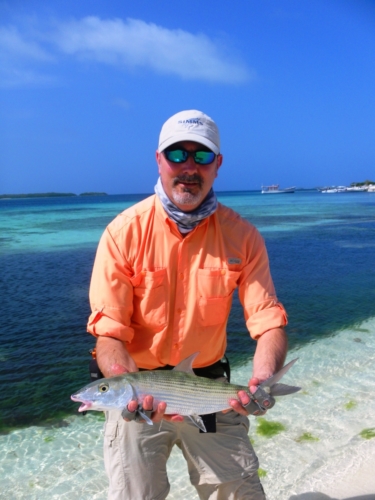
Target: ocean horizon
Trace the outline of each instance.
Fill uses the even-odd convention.
[[[312,189],[280,196],[263,196],[257,191],[217,192],[219,201],[231,207],[256,226],[265,239],[278,297],[288,311],[289,360],[298,357],[298,361],[285,378],[285,382],[303,387],[300,393],[279,399],[275,407],[262,420],[251,417],[250,437],[259,458],[263,485],[270,500],[288,500],[294,495],[323,490],[328,494],[339,480],[344,486],[347,476],[365,470],[368,457],[375,459],[375,380],[373,368],[375,359],[375,193],[345,193],[324,195]],[[2,292],[2,318],[0,356],[0,378],[2,385],[0,396],[0,468],[3,472],[4,484],[0,499],[106,499],[106,483],[101,448],[103,420],[101,413],[77,414],[78,405],[70,400],[70,395],[89,381],[88,362],[95,339],[85,331],[89,312],[88,289],[97,243],[107,224],[119,213],[147,194],[8,199],[0,200],[0,280]],[[246,383],[250,375],[255,344],[249,338],[239,300],[235,293],[228,328],[228,355],[233,369],[232,382]],[[193,499],[197,497],[188,480],[186,467],[178,450],[174,450],[169,463],[172,499]],[[276,430],[262,434],[262,427]]]

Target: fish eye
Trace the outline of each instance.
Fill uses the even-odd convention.
[[[106,383],[101,383],[98,388],[99,392],[104,393],[108,391],[109,389],[109,385]]]

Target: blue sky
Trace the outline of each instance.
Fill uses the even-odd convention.
[[[107,0],[0,0],[0,194],[8,193],[105,191],[110,194],[152,192],[158,175],[154,157],[161,125],[171,115],[184,109],[199,109],[211,116],[220,128],[224,163],[215,184],[218,191],[259,189],[262,184],[278,183],[282,186],[313,187],[375,179],[375,2],[371,0],[238,0],[231,2],[192,0],[188,2]]]

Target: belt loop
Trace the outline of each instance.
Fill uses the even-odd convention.
[[[230,379],[231,373],[229,360],[225,354],[221,360],[222,365],[227,379],[228,379],[228,383],[230,383]]]

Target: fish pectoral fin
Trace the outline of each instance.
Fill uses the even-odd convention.
[[[137,400],[137,396],[134,388],[132,384],[129,383],[129,385],[131,389],[132,393],[132,398],[130,399]]]
[[[196,357],[198,356],[199,352],[197,352],[181,361],[180,363],[173,368],[173,370],[178,371],[194,374],[193,370],[192,365]]]
[[[153,425],[153,421],[149,418],[149,416],[145,414],[145,412],[139,409],[138,408],[137,412],[148,425]]]
[[[302,389],[301,388],[301,387],[287,385],[285,384],[280,383],[273,385],[270,392],[272,396],[280,396],[292,394],[297,392]]]
[[[190,414],[192,415],[188,415],[188,416],[191,420],[195,426],[196,426],[204,432],[207,432],[204,422],[200,415],[194,414]]]

